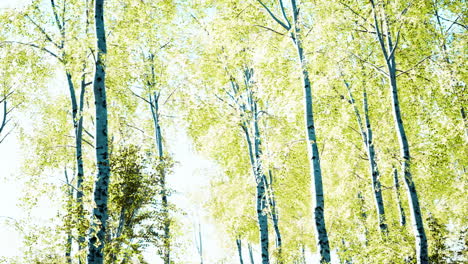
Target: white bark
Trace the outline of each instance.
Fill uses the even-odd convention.
[[[372,185],[374,197],[378,219],[379,228],[383,233],[387,233],[387,227],[385,223],[385,214],[380,179],[380,175],[377,164],[376,159],[375,151],[373,143],[373,137],[368,110],[368,105],[366,89],[364,87],[363,96],[363,102],[364,118],[365,124],[362,123],[361,116],[357,107],[349,84],[345,80],[345,84],[347,88],[349,97],[355,113],[358,125],[360,130],[364,148],[365,148],[367,153],[369,164],[369,170],[372,180]]]
[[[243,264],[242,250],[241,240],[238,238],[237,240],[236,238],[236,243],[238,251],[239,258],[240,262],[240,264]]]
[[[255,264],[254,261],[252,249],[250,242],[248,245],[249,255],[250,260],[251,264]]]
[[[312,93],[307,64],[302,45],[299,25],[298,23],[299,9],[295,0],[291,0],[292,23],[290,23],[285,11],[285,7],[282,0],[278,0],[285,23],[278,18],[273,13],[261,0],[256,0],[262,5],[272,18],[277,23],[286,30],[290,32],[290,36],[296,49],[301,68],[304,93],[304,99],[305,109],[304,114],[305,118],[306,132],[308,144],[308,153],[310,161],[310,170],[312,181],[313,207],[314,213],[314,221],[316,233],[316,242],[321,258],[321,262],[327,263],[331,261],[330,254],[330,250],[324,215],[325,208],[321,168],[314,123]]]
[[[151,97],[150,93],[150,106],[152,114],[154,126],[156,145],[158,152],[158,158],[161,163],[160,166],[160,179],[161,193],[162,207],[164,235],[163,240],[163,258],[164,264],[170,264],[170,254],[171,250],[170,237],[170,225],[169,210],[168,197],[166,183],[166,171],[164,161],[163,141],[162,136],[160,124],[159,105],[160,94],[155,91]],[[154,67],[152,63],[152,73],[154,78]]]
[[[398,42],[398,34],[396,44],[392,43],[392,35],[389,28],[388,22],[385,16],[385,7],[382,8],[386,30],[385,34],[382,33],[377,15],[377,11],[374,1],[370,0],[373,8],[374,25],[376,30],[376,35],[380,45],[383,56],[386,62],[391,95],[392,107],[395,125],[400,148],[400,155],[405,184],[407,189],[412,222],[416,245],[417,261],[418,264],[425,264],[429,262],[427,238],[425,233],[419,199],[410,169],[411,159],[409,145],[403,123],[399,100],[398,91],[396,71],[397,71],[395,54]]]
[[[268,216],[266,211],[268,202],[267,199],[266,178],[263,171],[262,158],[262,153],[260,132],[258,124],[259,112],[257,106],[257,102],[253,95],[253,91],[251,89],[253,74],[253,70],[247,67],[244,71],[244,76],[246,88],[240,101],[236,101],[240,115],[241,121],[241,127],[244,133],[246,139],[249,157],[256,184],[256,201],[257,219],[259,227],[262,264],[269,264],[269,245],[268,222]],[[231,87],[233,90],[234,95],[240,96],[239,84],[231,77]]]
[[[398,178],[398,170],[395,168],[393,169],[394,183],[396,194],[397,203],[399,210],[400,220],[400,224],[401,226],[405,226],[406,224],[406,218],[404,210],[402,206],[402,204],[400,196],[400,186]]]
[[[301,40],[300,29],[298,26],[297,16],[299,11],[295,0],[291,0],[292,11],[293,15],[293,27],[291,33],[291,37],[296,48],[302,72],[302,78],[304,91],[305,115],[306,131],[308,143],[308,148],[311,170],[314,213],[314,220],[316,232],[316,241],[321,257],[321,262],[327,263],[331,261],[330,254],[330,249],[325,222],[324,212],[325,208],[323,187],[321,167],[314,122],[312,92],[307,65],[306,59],[304,54]]]
[[[369,117],[368,110],[367,94],[364,88],[363,97],[363,102],[365,121],[365,126],[367,131],[366,136],[367,134],[366,142],[367,150],[369,161],[369,169],[372,176],[372,184],[374,195],[374,197],[378,215],[378,221],[380,230],[384,233],[388,232],[387,231],[387,226],[385,222],[385,215],[383,199],[382,194],[382,190],[380,180],[380,175],[376,161],[375,151],[373,141],[373,137],[372,130]]]
[[[95,22],[97,42],[97,59],[95,69],[94,84],[93,82],[96,113],[96,158],[98,170],[97,180],[95,186],[94,197],[95,207],[93,211],[94,221],[92,230],[89,242],[88,263],[98,264],[102,264],[104,260],[104,249],[106,241],[107,224],[108,214],[108,189],[110,177],[110,172],[108,146],[108,131],[107,108],[105,79],[106,75],[105,68],[105,57],[107,52],[104,19],[104,0],[95,0]]]

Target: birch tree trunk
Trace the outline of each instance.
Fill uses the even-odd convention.
[[[358,192],[357,197],[359,201],[360,211],[360,216],[364,230],[365,244],[367,247],[368,243],[368,237],[369,232],[366,224],[367,216],[367,214],[365,208],[365,202],[364,197],[363,197],[361,192]]]
[[[108,147],[108,130],[107,109],[105,79],[105,58],[107,50],[106,45],[106,40],[104,20],[104,0],[95,0],[95,25],[97,41],[97,59],[95,69],[94,84],[94,91],[96,114],[96,156],[98,171],[97,180],[95,185],[94,196],[95,207],[93,211],[94,221],[92,231],[89,241],[88,264],[102,264],[104,259],[104,250],[106,239],[106,233],[108,214],[108,189],[110,177],[110,173]]]
[[[389,83],[394,121],[400,148],[400,154],[404,179],[408,194],[408,198],[411,214],[416,245],[417,260],[418,264],[422,264],[429,263],[427,238],[425,233],[419,200],[415,185],[413,181],[410,169],[411,159],[409,145],[403,123],[398,94],[397,79],[396,70],[397,72],[395,53],[398,43],[399,32],[398,31],[396,43],[392,43],[392,36],[385,13],[385,6],[382,7],[383,17],[383,23],[379,23],[377,16],[377,11],[374,1],[370,0],[373,10],[374,22],[374,26],[376,30],[376,35],[380,45],[383,56],[387,66]],[[380,26],[384,24],[386,28],[385,34],[382,33]]]
[[[3,137],[2,132],[2,130],[3,132],[8,122],[10,121],[9,116],[10,111],[12,111],[12,109],[8,110],[8,97],[13,93],[5,91],[3,95],[3,98],[0,98],[0,104],[4,105],[3,106],[2,108],[3,108],[2,118],[0,124],[0,142],[1,144],[8,134],[12,131],[6,133]]]
[[[163,258],[164,264],[170,264],[170,226],[168,198],[166,183],[166,173],[164,161],[163,143],[161,129],[160,125],[159,110],[159,98],[160,94],[154,92],[152,98],[150,94],[150,103],[155,131],[156,146],[158,150],[158,158],[160,162],[160,179],[161,191],[163,222],[164,233],[163,244]],[[152,73],[154,77],[154,67],[152,64]]]
[[[407,189],[413,227],[416,243],[417,260],[419,264],[429,263],[428,254],[428,245],[423,223],[422,215],[417,192],[416,187],[413,181],[410,169],[411,155],[410,157],[409,146],[403,124],[398,96],[396,77],[396,70],[392,69],[390,76],[392,99],[392,104],[395,123],[400,146],[400,153],[402,161],[402,168],[405,184]]]
[[[369,117],[367,95],[366,90],[364,87],[363,96],[363,104],[364,116],[365,124],[363,125],[360,113],[356,105],[355,100],[349,85],[346,81],[344,81],[348,91],[350,102],[353,107],[354,111],[361,134],[363,145],[366,150],[368,158],[369,164],[369,170],[372,180],[372,185],[377,214],[378,218],[379,228],[384,234],[387,230],[387,227],[385,223],[385,217],[384,206],[381,188],[380,176],[376,160],[375,151],[373,143],[373,139],[372,130]]]
[[[368,107],[367,94],[364,88],[363,97],[363,102],[365,121],[365,126],[367,131],[366,136],[367,136],[366,141],[367,150],[369,161],[369,166],[370,172],[372,176],[372,183],[374,195],[378,216],[379,227],[382,232],[385,233],[387,232],[387,226],[385,222],[385,214],[380,179],[380,175],[376,161],[375,152],[373,141],[373,136],[368,111]]]
[[[249,255],[250,260],[251,264],[255,264],[254,261],[252,249],[250,242],[248,245]]]
[[[246,140],[250,162],[256,184],[256,201],[257,219],[259,227],[262,264],[269,264],[269,245],[268,222],[268,216],[266,210],[267,206],[266,179],[263,171],[262,160],[261,139],[258,124],[258,113],[257,104],[250,86],[252,84],[253,70],[247,67],[244,71],[244,79],[246,86],[246,90],[244,94],[246,98],[242,98],[247,101],[249,109],[248,109],[245,101],[235,101],[239,109],[241,122],[241,127],[244,132]],[[233,98],[240,95],[239,86],[232,76],[231,78],[231,87],[233,90],[234,95],[229,96]],[[252,140],[252,135],[253,133],[253,143]]]
[[[282,259],[282,238],[281,233],[279,227],[279,216],[278,211],[276,206],[276,202],[273,187],[273,177],[270,169],[269,171],[269,181],[265,180],[266,185],[268,192],[268,198],[270,210],[270,214],[272,219],[274,229],[276,238],[275,243],[276,241],[276,247],[278,250],[278,263],[280,264],[283,262]]]
[[[312,93],[306,59],[303,50],[300,33],[300,29],[298,26],[297,16],[299,11],[295,0],[291,0],[292,11],[293,15],[293,29],[291,33],[291,37],[296,48],[302,72],[303,89],[304,89],[305,118],[306,130],[311,171],[312,183],[312,188],[314,212],[314,220],[316,232],[316,239],[321,258],[321,262],[327,263],[331,261],[330,254],[330,250],[324,215],[324,208],[325,210],[321,167],[314,122],[313,108]]]
[[[72,263],[72,242],[73,238],[72,231],[72,216],[73,198],[73,194],[74,192],[71,184],[69,180],[68,174],[66,169],[65,167],[65,172],[64,170],[66,182],[67,208],[67,214],[65,220],[65,225],[67,236],[65,251],[66,262],[70,264]]]
[[[399,210],[400,220],[400,224],[401,226],[405,226],[406,224],[406,218],[404,210],[402,206],[402,204],[400,196],[400,187],[398,177],[398,170],[395,168],[393,169],[394,183],[396,194],[397,203]]]
[[[242,251],[241,241],[239,237],[237,240],[236,238],[236,243],[238,251],[240,262],[240,264],[241,264],[245,263],[243,262]]]
[[[83,199],[83,192],[82,187],[84,175],[84,170],[82,148],[83,124],[83,120],[82,116],[84,104],[84,98],[86,86],[85,79],[85,69],[84,67],[81,83],[81,89],[80,94],[79,105],[76,97],[76,93],[75,88],[73,82],[71,73],[67,70],[66,73],[70,96],[72,111],[72,119],[74,127],[75,137],[75,157],[77,169],[77,177],[76,190],[77,188],[76,198],[78,209],[78,250],[81,251],[83,247],[83,243],[85,242],[85,232],[83,225],[84,216]],[[81,258],[78,262],[81,263]]]
[[[203,264],[203,243],[201,231],[201,225],[199,222],[198,227],[198,240],[195,235],[195,240],[197,249],[200,259],[200,264]]]
[[[307,62],[303,50],[299,25],[298,23],[299,9],[295,0],[291,0],[291,11],[293,20],[291,24],[286,14],[284,5],[282,0],[278,0],[284,21],[281,21],[261,0],[257,0],[265,9],[273,19],[276,22],[282,27],[289,32],[291,38],[296,50],[302,73],[302,77],[304,93],[304,113],[308,146],[308,153],[310,161],[310,168],[312,187],[314,214],[314,224],[315,224],[317,247],[320,253],[322,263],[327,263],[331,261],[330,254],[330,250],[324,215],[324,198],[322,178],[321,168],[314,123],[312,93],[308,70],[307,69]]]
[[[255,166],[257,186],[257,209],[258,221],[260,226],[260,230],[262,250],[262,264],[269,264],[269,249],[268,226],[268,217],[265,211],[267,204],[266,181],[266,177],[263,172],[262,157],[261,141],[259,128],[258,123],[258,114],[257,103],[253,99],[251,94],[250,94],[252,102],[253,115],[254,129],[254,136]]]

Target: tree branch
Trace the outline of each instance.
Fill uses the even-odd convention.
[[[365,63],[369,64],[371,66],[382,74],[386,76],[388,76],[388,73],[382,70],[381,67],[379,67],[372,63],[359,57],[359,56],[351,52],[348,52],[362,62]]]
[[[58,48],[61,49],[60,45],[59,45],[53,41],[51,37],[46,33],[44,29],[39,26],[30,16],[26,15],[25,14],[26,18],[27,18],[34,24],[36,28],[38,28],[43,35],[44,35],[47,40]]]
[[[283,16],[287,23],[288,28],[291,28],[291,25],[289,20],[286,14],[285,9],[283,3],[283,1],[282,0],[278,0],[282,13]]]
[[[420,64],[431,57],[433,55],[430,55],[426,57],[421,60],[412,67],[409,69],[405,71],[398,70],[396,70],[401,72],[395,76],[397,77],[401,75],[404,74],[405,74],[412,70]]]
[[[60,21],[57,13],[56,6],[54,0],[50,0],[52,9],[53,10],[53,14],[58,28],[62,37],[60,48],[63,48],[64,46],[64,38],[65,34],[63,26],[64,25],[65,21],[64,17],[62,17],[62,23]],[[63,23],[63,25],[61,24]],[[65,7],[65,4],[64,5]]]
[[[5,41],[2,43],[11,44],[18,44],[33,47],[46,52],[47,53],[51,55],[57,59],[61,62],[63,63],[63,59],[61,58],[53,52],[44,47],[41,47],[35,44],[31,43],[27,43],[16,41]]]
[[[261,0],[257,0],[264,8],[275,21],[284,28],[289,31],[290,29],[290,25],[289,27],[276,17],[271,11]]]
[[[255,26],[266,29],[282,36],[286,36],[286,34],[281,33],[268,27],[260,25],[253,25]]]

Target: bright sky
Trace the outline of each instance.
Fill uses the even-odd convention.
[[[16,206],[19,196],[19,189],[17,184],[14,180],[14,172],[18,170],[20,163],[20,156],[19,151],[16,147],[18,143],[15,136],[9,136],[0,146],[0,213],[0,256],[4,256],[7,257],[17,255],[20,244],[20,240],[16,231],[11,227],[4,224],[6,220],[18,219],[22,211]]]
[[[13,8],[20,7],[28,3],[29,2],[31,2],[31,0],[0,0],[0,8]]]

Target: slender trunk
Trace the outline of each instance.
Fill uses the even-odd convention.
[[[264,209],[266,209],[266,198],[265,183],[264,178],[261,174],[259,177],[258,173],[261,172],[261,162],[257,162],[251,146],[251,142],[250,135],[249,131],[245,123],[242,126],[245,133],[246,139],[248,146],[250,159],[256,183],[256,196],[257,194],[256,203],[257,215],[260,237],[261,254],[262,258],[262,264],[269,264],[269,254],[268,221],[267,215]]]
[[[76,138],[75,136],[76,144],[76,151],[77,173],[77,184],[76,182],[77,190],[76,197],[78,209],[78,249],[80,253],[85,246],[85,233],[86,235],[85,213],[83,201],[83,192],[84,170],[83,158],[82,149],[83,124],[83,120],[84,98],[86,87],[86,81],[84,73],[86,69],[84,66],[83,70],[83,74],[81,82],[80,100],[79,107],[79,114],[78,123],[76,129]],[[81,256],[78,261],[81,264]]]
[[[164,228],[164,254],[163,258],[164,260],[164,264],[170,264],[170,253],[171,249],[170,238],[170,222],[168,208],[168,200],[166,187],[166,183],[165,174],[164,174],[161,179],[161,184],[162,192],[161,190],[162,200]]]
[[[316,238],[317,246],[319,250],[321,258],[321,262],[327,263],[331,261],[330,254],[330,250],[324,215],[324,196],[320,160],[314,123],[313,108],[312,93],[310,81],[300,35],[300,31],[297,20],[298,10],[295,0],[291,0],[293,15],[293,30],[291,34],[291,37],[296,48],[302,72],[302,78],[304,91],[305,117],[306,130],[311,171],[314,214],[314,221],[316,232]]]
[[[254,261],[252,247],[250,243],[248,244],[249,256],[251,264],[255,264]]]
[[[460,107],[460,112],[465,129],[465,138],[468,142],[468,119],[467,115],[463,106]]]
[[[72,262],[72,256],[71,258],[72,250],[72,243],[73,239],[72,234],[72,216],[73,198],[73,194],[74,192],[71,186],[66,169],[65,168],[65,172],[67,195],[67,213],[65,225],[66,229],[67,237],[65,248],[65,255],[67,263],[71,264]]]
[[[367,94],[364,88],[363,97],[363,103],[365,120],[365,124],[367,132],[367,139],[366,143],[368,156],[369,160],[369,166],[370,172],[372,176],[372,181],[374,196],[378,214],[379,229],[384,233],[388,232],[387,231],[387,226],[385,222],[385,214],[380,179],[380,175],[376,161],[372,130],[369,117],[368,110]]]
[[[78,214],[78,250],[81,251],[84,246],[85,238],[84,219],[83,196],[83,192],[82,187],[84,175],[84,169],[82,153],[83,118],[82,116],[84,104],[84,98],[86,86],[85,83],[85,75],[83,74],[81,82],[81,90],[80,92],[79,105],[77,101],[75,88],[73,82],[71,73],[66,69],[66,73],[70,96],[72,111],[72,119],[74,127],[75,137],[75,157],[77,169],[76,197]],[[82,72],[85,73],[85,67]],[[79,262],[81,263],[81,258]]]
[[[397,203],[399,210],[400,220],[400,224],[401,226],[405,226],[406,224],[406,218],[404,210],[402,206],[402,204],[400,196],[400,187],[398,177],[398,171],[395,167],[393,170],[394,179],[394,183],[396,194]]]
[[[236,242],[239,256],[240,262],[240,264],[241,264],[245,263],[243,262],[242,251],[241,241],[238,237],[238,239],[236,239]]]
[[[416,245],[417,260],[418,264],[424,264],[429,263],[428,256],[428,245],[423,223],[422,215],[418,196],[415,185],[413,181],[410,169],[411,159],[409,145],[403,123],[402,118],[398,94],[397,79],[396,72],[397,70],[395,54],[397,46],[392,43],[392,35],[390,31],[388,20],[385,15],[385,7],[382,8],[386,31],[384,35],[381,31],[380,24],[377,17],[377,13],[374,1],[370,0],[373,9],[374,23],[378,39],[387,67],[389,80],[394,121],[400,148],[400,154],[404,178],[407,189],[413,227]]]
[[[266,210],[267,206],[266,179],[263,171],[261,143],[260,132],[258,124],[258,114],[257,103],[253,96],[253,92],[249,89],[252,82],[253,69],[246,68],[244,72],[245,81],[247,93],[247,98],[249,110],[244,102],[238,103],[237,101],[240,110],[241,126],[244,132],[246,138],[251,166],[256,183],[256,200],[257,218],[259,227],[262,264],[269,264],[269,249],[268,226],[268,216]],[[235,81],[231,80],[231,85],[235,93],[239,94],[239,86]],[[252,141],[251,133],[253,133],[253,143]],[[249,115],[253,115],[250,118]]]
[[[78,222],[77,226],[78,232],[78,250],[80,253],[85,246],[85,238],[86,230],[84,220],[83,192],[82,187],[84,175],[83,155],[82,146],[83,122],[84,97],[86,89],[86,62],[83,63],[81,82],[81,88],[79,100],[79,104],[77,101],[75,89],[73,82],[71,73],[67,67],[66,63],[62,60],[63,65],[66,69],[66,74],[70,95],[72,110],[72,114],[75,136],[75,154],[77,170],[76,197],[78,213],[77,211]],[[61,43],[60,47],[63,59],[67,57],[65,49],[65,33],[66,35],[65,27],[66,23],[65,12],[65,5],[62,14],[62,23],[60,23],[58,14],[55,3],[52,0],[51,3],[57,27],[61,34]],[[89,5],[88,0],[86,0],[85,9],[86,18],[85,35],[88,35],[89,21]],[[81,264],[82,260],[80,257],[78,262]]]
[[[201,226],[199,222],[198,238],[199,242],[199,248],[198,248],[200,259],[200,264],[203,264],[203,247],[201,231]]]
[[[278,211],[276,206],[276,202],[274,194],[273,185],[273,177],[270,169],[269,174],[269,181],[265,180],[268,192],[268,197],[270,209],[270,213],[272,220],[276,238],[275,243],[276,241],[276,247],[278,251],[278,263],[280,264],[283,262],[282,259],[282,240],[281,233],[279,227],[279,216]]]
[[[268,226],[268,217],[265,211],[267,205],[266,182],[266,178],[263,171],[262,160],[261,162],[262,157],[261,142],[260,133],[258,125],[258,113],[257,104],[253,100],[252,105],[254,117],[254,130],[255,138],[254,142],[255,160],[256,165],[255,168],[256,172],[257,188],[257,210],[258,220],[260,228],[260,234],[262,258],[262,264],[269,264],[269,249]]]
[[[105,81],[105,71],[106,41],[104,21],[104,0],[95,0],[95,19],[97,43],[97,57],[94,80],[94,91],[96,114],[96,156],[98,171],[97,180],[95,186],[94,197],[95,207],[93,211],[94,222],[89,242],[88,263],[98,264],[102,264],[104,259],[104,252],[108,214],[108,189],[110,177],[110,173],[108,147],[108,130],[106,92]]]
[[[400,151],[402,162],[402,169],[408,193],[408,198],[416,243],[417,260],[419,264],[429,263],[428,256],[428,245],[423,223],[422,215],[417,192],[416,187],[413,181],[410,169],[411,159],[408,142],[404,128],[401,113],[398,95],[396,76],[396,68],[391,67],[390,72],[390,85],[392,97],[392,104],[395,124],[400,146]]]
[[[267,215],[264,211],[266,201],[265,200],[265,187],[260,178],[260,182],[257,185],[257,214],[260,232],[261,252],[262,260],[262,264],[269,264],[269,254],[268,247],[269,249],[268,232],[268,222]]]
[[[163,143],[161,129],[160,125],[159,110],[159,95],[155,91],[152,97],[150,94],[150,103],[155,131],[156,146],[158,150],[158,156],[160,163],[160,179],[161,191],[162,207],[164,235],[163,242],[163,258],[164,264],[170,264],[170,226],[168,198],[166,183],[166,173],[164,161]],[[152,64],[152,73],[154,78],[154,69]]]
[[[5,127],[8,120],[7,116],[8,114],[7,100],[6,95],[4,99],[3,97],[0,101],[0,103],[3,103],[3,113],[2,122],[0,124],[0,136],[1,134],[1,133]],[[0,140],[4,140],[2,139],[0,138]]]
[[[348,83],[344,81],[347,88],[349,97],[355,113],[357,121],[361,134],[362,139],[364,147],[367,153],[369,164],[369,168],[370,174],[372,178],[372,185],[373,191],[376,207],[378,219],[379,228],[383,233],[387,233],[387,227],[385,223],[385,215],[383,199],[382,195],[379,170],[377,165],[375,151],[373,143],[373,135],[369,117],[367,95],[366,90],[364,87],[363,96],[363,100],[364,118],[365,124],[363,125],[362,121],[361,116],[357,107],[351,90]]]
[[[66,247],[66,251],[65,255],[67,263],[71,264],[72,262],[71,254],[72,248],[72,233],[71,226],[69,230],[67,230],[67,238]]]
[[[366,224],[367,214],[364,208],[365,202],[364,198],[361,193],[360,191],[357,196],[360,202],[360,213],[361,219],[363,223],[364,230],[365,244],[367,247],[368,243],[368,229]]]

